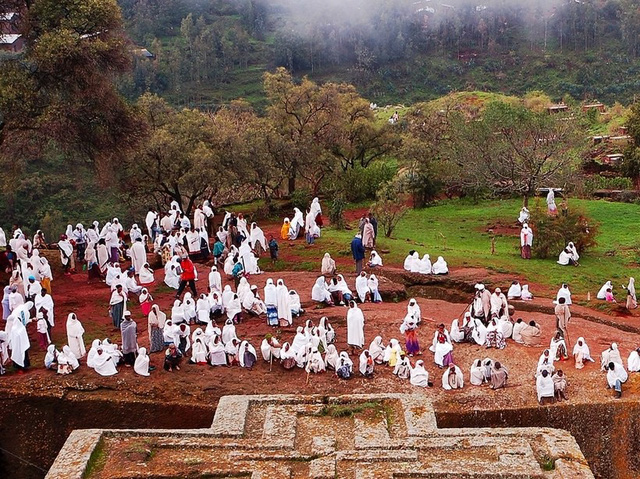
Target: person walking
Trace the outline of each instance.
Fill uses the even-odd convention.
[[[195,267],[192,261],[187,257],[185,258],[178,258],[177,261],[181,272],[180,275],[180,282],[178,290],[176,294],[176,298],[179,299],[187,285],[188,284],[194,298],[198,297],[195,284],[196,276]]]

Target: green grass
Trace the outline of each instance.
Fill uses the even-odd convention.
[[[556,263],[557,258],[521,260],[519,249],[519,236],[496,236],[496,254],[492,256],[490,250],[491,236],[487,231],[488,226],[497,223],[515,225],[521,204],[520,199],[482,201],[476,204],[470,201],[462,200],[445,201],[435,206],[419,210],[410,210],[397,227],[392,239],[379,238],[377,249],[391,251],[382,255],[385,263],[402,264],[409,250],[416,249],[420,254],[429,253],[433,262],[441,254],[451,267],[484,267],[503,274],[510,274],[547,287],[551,290],[568,281],[573,292],[584,294],[589,290],[593,296],[605,281],[611,280],[617,289],[628,281],[628,276],[639,275],[638,264],[640,245],[640,206],[635,204],[617,203],[600,200],[569,200],[569,207],[578,207],[586,211],[592,220],[601,224],[597,239],[598,245],[581,256],[580,267],[562,267]],[[341,251],[346,251],[355,231],[326,229],[318,243],[322,249],[339,256]],[[315,250],[305,251],[296,251],[300,256],[315,254],[318,265],[322,255]],[[531,199],[529,209],[534,212],[537,201],[544,207],[544,198]]]
[[[89,478],[101,471],[104,467],[108,456],[106,452],[105,446],[101,438],[100,440],[94,449],[91,454],[84,473],[82,478]]]
[[[377,411],[379,411],[382,406],[380,402],[376,401],[371,401],[358,404],[334,405],[327,405],[322,408],[318,415],[323,416],[328,416],[336,418],[352,417],[352,416],[370,409]]]

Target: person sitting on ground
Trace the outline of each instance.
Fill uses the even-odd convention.
[[[554,385],[554,393],[557,400],[560,401],[561,399],[568,400],[567,395],[566,397],[567,380],[566,376],[560,368],[553,374],[552,378]]]
[[[444,372],[442,378],[442,385],[445,390],[462,389],[464,385],[463,373],[459,367],[452,363]]]
[[[372,379],[374,375],[374,361],[370,354],[368,350],[364,350],[361,354],[359,358],[359,369],[361,373],[364,377],[368,379]]]
[[[615,390],[616,394],[616,398],[621,398],[622,392],[622,384],[627,381],[628,377],[628,373],[621,364],[613,362],[609,362],[607,369],[607,388],[611,388]]]
[[[383,265],[382,259],[378,253],[374,250],[373,250],[370,255],[370,256],[369,260],[367,264],[369,268],[371,268],[382,267]]]
[[[312,289],[311,296],[313,301],[331,306],[333,305],[332,296],[325,282],[324,276],[319,276],[316,281]]]
[[[342,351],[339,356],[339,358],[336,367],[336,376],[342,379],[351,379],[353,372],[353,363],[346,352]]]
[[[180,369],[179,365],[183,356],[182,352],[178,349],[174,343],[171,343],[165,353],[164,364],[164,371],[172,372],[174,368],[179,371]]]
[[[333,260],[328,252],[326,252],[322,260],[321,274],[327,276],[333,276],[336,272],[336,265],[335,260]]]
[[[438,256],[438,258],[436,262],[432,264],[432,273],[435,275],[445,275],[449,273],[448,266],[446,262],[442,256]]]
[[[543,404],[543,398],[555,398],[555,389],[553,379],[549,373],[546,369],[541,372],[536,379],[536,387],[538,400],[541,405]]]
[[[579,337],[573,349],[573,355],[576,369],[583,369],[585,361],[595,362],[590,355],[590,350],[586,342],[583,337]]]
[[[610,347],[601,354],[601,370],[606,371],[610,362],[613,362],[618,364],[623,365],[623,364],[617,344],[618,343],[612,343]]]
[[[533,347],[541,345],[541,329],[539,325],[533,320],[528,323],[530,324],[523,327],[520,331],[520,336],[524,345]],[[514,328],[515,331],[515,325]]]
[[[629,372],[636,372],[640,371],[640,347],[631,352],[628,358],[627,364],[627,368]]]
[[[491,389],[495,390],[496,389],[505,388],[507,383],[508,375],[508,370],[502,366],[500,362],[496,361],[493,365],[491,372],[490,380],[491,384]]]
[[[398,360],[395,365],[393,372],[394,375],[401,379],[409,379],[412,371],[411,365],[409,360],[407,356],[402,352],[401,352]]]
[[[612,290],[613,286],[611,281],[607,281],[600,289],[595,297],[600,300],[606,300],[606,296],[607,290]]]
[[[557,331],[550,343],[550,348],[551,354],[555,361],[563,361],[569,359],[566,343],[563,336],[562,331]]]
[[[410,373],[410,383],[415,386],[422,387],[428,387],[429,383],[428,378],[428,373],[424,367],[424,363],[422,360],[418,360],[415,366]]]

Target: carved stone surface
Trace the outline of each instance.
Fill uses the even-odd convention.
[[[195,430],[82,430],[73,432],[47,475],[48,479],[80,479],[84,477],[105,479],[201,477],[266,479],[271,478],[353,479],[462,478],[594,478],[573,436],[565,431],[546,428],[484,428],[438,429],[434,412],[429,400],[420,395],[384,394],[380,395],[353,395],[333,397],[282,395],[226,396],[221,399],[211,428]]]

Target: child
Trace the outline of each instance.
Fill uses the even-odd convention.
[[[224,245],[220,240],[218,238],[214,245],[213,251],[215,262],[216,266],[217,265],[224,251]]]
[[[50,342],[48,331],[48,322],[46,321],[42,312],[37,312],[37,330],[38,342],[41,349],[46,350]]]
[[[278,258],[278,254],[279,246],[273,235],[270,235],[270,239],[268,245],[272,262],[272,264],[276,262]]]

